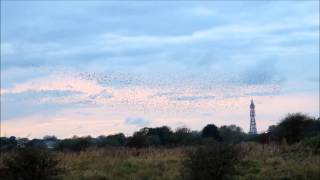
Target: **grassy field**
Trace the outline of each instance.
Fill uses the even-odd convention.
[[[112,180],[158,180],[162,179],[169,180],[174,180],[181,179],[181,170],[183,167],[183,161],[185,157],[186,148],[163,149],[156,148],[140,149],[121,149],[89,150],[78,153],[57,153],[60,160],[61,166],[65,171],[62,179],[69,180],[73,179]],[[237,174],[233,179],[250,179],[254,180],[261,179],[295,179],[299,180],[308,179],[320,179],[320,155],[316,154],[300,145],[289,146],[285,145],[278,146],[276,145],[263,145],[251,143],[239,144],[241,151],[240,155],[241,160],[237,166]]]
[[[248,179],[257,180],[261,179],[265,180],[270,179],[294,179],[298,180],[309,179],[315,180],[320,178],[320,155],[314,153],[310,150],[305,148],[300,145],[289,146],[285,145],[278,146],[274,145],[270,145],[266,146],[254,144],[245,144],[243,148],[247,150],[243,154],[242,159],[237,167],[239,175],[234,178],[243,180]]]
[[[62,179],[68,180],[75,179],[110,180],[158,180],[162,179],[173,180],[179,179],[180,175],[180,170],[182,166],[183,153],[183,149],[142,149],[138,150],[134,149],[127,149],[100,150],[90,150],[78,153],[59,153],[59,157],[61,160],[61,165],[66,172]]]

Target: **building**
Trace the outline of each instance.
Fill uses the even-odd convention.
[[[250,109],[250,125],[249,134],[257,134],[256,124],[255,115],[255,106],[253,100],[251,100]]]

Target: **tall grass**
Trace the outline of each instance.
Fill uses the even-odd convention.
[[[234,179],[245,180],[249,179],[260,180],[280,179],[301,180],[316,180],[320,179],[320,155],[313,153],[313,150],[305,147],[301,144],[298,144],[289,146],[285,143],[280,145],[276,144],[264,145],[253,143],[244,143],[246,144],[241,144],[243,152],[242,153],[242,160],[238,166],[238,175]]]
[[[122,148],[118,149],[98,150],[90,150],[78,153],[60,153],[59,155],[61,159],[61,165],[67,172],[62,178],[66,180],[72,179],[113,180],[158,180],[162,179],[173,180],[179,179],[180,175],[181,162],[183,151],[183,149],[155,149],[151,148],[145,149],[131,149]]]
[[[90,149],[76,153],[77,152],[56,152],[59,162],[59,167],[63,170],[60,178],[64,180],[175,180],[184,179],[183,164],[191,148],[182,147],[169,149],[163,148],[148,148],[142,149],[124,148]],[[236,172],[231,178],[238,180],[276,180],[281,179],[304,180],[316,180],[320,179],[320,154],[315,151],[307,147],[302,143],[293,145],[281,144],[273,144],[265,145],[254,143],[243,143],[237,145],[240,150],[240,160],[235,167]],[[3,165],[2,162],[3,157],[10,155],[10,153],[0,157],[0,167]]]

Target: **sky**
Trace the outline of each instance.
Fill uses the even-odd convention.
[[[60,138],[89,135],[93,136],[106,135],[122,132],[127,136],[143,127],[156,127],[166,125],[174,130],[178,127],[187,127],[193,130],[201,130],[205,125],[213,123],[218,126],[235,124],[247,132],[249,128],[249,106],[252,98],[256,106],[256,120],[258,132],[266,131],[269,126],[276,124],[289,113],[301,112],[319,118],[319,1],[218,1],[214,2],[178,1],[156,1],[152,2],[142,1],[56,1],[1,1],[1,135],[35,138],[40,138],[46,135],[55,135]]]

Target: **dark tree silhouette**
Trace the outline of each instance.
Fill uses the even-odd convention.
[[[230,143],[238,143],[244,140],[244,139],[246,135],[242,130],[241,128],[235,125],[230,125],[228,126],[222,126],[219,128],[219,132],[223,142]]]
[[[141,134],[137,134],[133,135],[134,136],[128,138],[128,141],[127,146],[130,147],[140,148],[147,147],[148,145],[147,139],[146,136],[140,135]]]
[[[280,142],[284,140],[285,140],[290,144],[297,142],[305,138],[313,136],[320,134],[320,121],[314,119],[306,115],[298,113],[294,113],[296,114],[290,114],[281,121],[277,126],[273,126],[269,128],[269,132],[272,140],[274,140]]]
[[[202,131],[202,137],[205,138],[212,138],[218,141],[221,141],[221,137],[219,133],[218,129],[214,124],[210,124],[206,126],[205,126]]]

